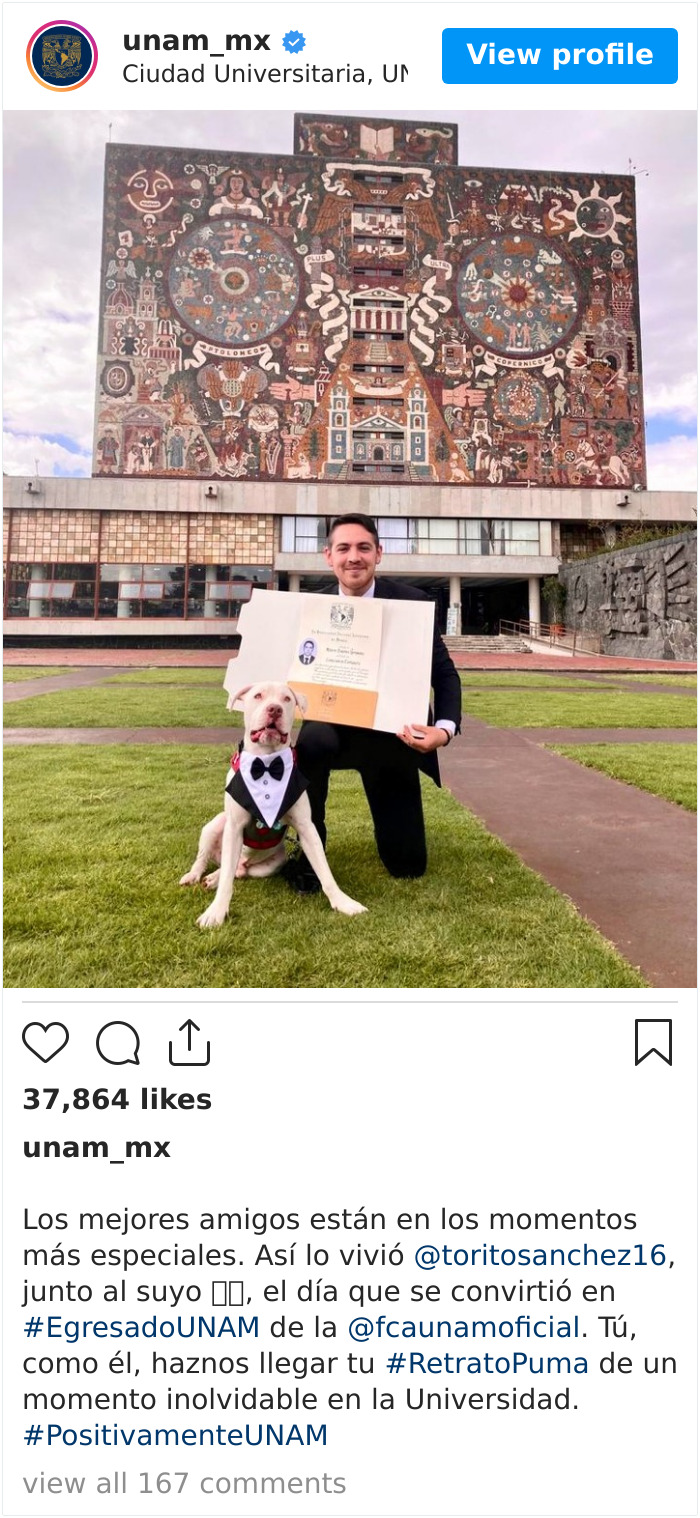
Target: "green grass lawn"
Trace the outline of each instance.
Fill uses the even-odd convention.
[[[180,726],[240,726],[240,714],[226,712],[226,697],[216,670],[216,682],[203,686],[190,683],[118,683],[114,679],[101,686],[76,688],[52,694],[29,697],[5,707],[5,727]],[[581,690],[508,689],[463,690],[463,710],[498,727],[576,726],[581,727],[694,727],[695,703],[669,694],[660,688],[658,693],[621,692],[599,687]]]
[[[478,692],[466,690],[463,696],[463,711],[487,723],[498,727],[661,728],[693,728],[696,724],[696,704],[690,700],[684,700],[660,690],[658,694],[615,691],[598,688],[594,691],[490,691]]]
[[[587,744],[580,746],[551,745],[555,751],[578,762],[693,811],[697,811],[697,744]]]
[[[490,688],[509,687],[550,688],[567,684],[571,689],[586,688],[595,688],[596,682],[570,675],[565,664],[563,671],[543,672],[523,670],[518,672],[512,671],[500,671],[460,670],[459,675],[463,686]]]
[[[225,748],[166,745],[153,748],[109,746],[23,748],[6,752],[5,975],[9,987],[228,987],[232,988],[519,987],[639,987],[646,983],[563,897],[527,868],[447,793],[424,782],[430,850],[429,873],[420,881],[391,881],[377,860],[369,816],[358,778],[344,773],[333,777],[329,812],[329,860],[341,887],[368,907],[368,914],[350,920],[332,913],[324,897],[297,899],[282,880],[238,882],[230,918],[222,929],[205,934],[195,920],[211,897],[201,889],[180,889],[176,883],[193,859],[200,826],[220,805],[227,760]]]
[[[37,666],[3,666],[3,680],[5,684],[19,683],[23,681],[56,675],[73,673],[73,667]]]
[[[169,685],[123,684],[118,686],[111,682],[102,686],[74,688],[59,693],[26,698],[5,708],[5,726],[10,727],[167,726],[240,726],[242,714],[226,712],[227,697],[220,682],[211,687],[199,688],[193,685]]]

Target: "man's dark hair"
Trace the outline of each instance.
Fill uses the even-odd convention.
[[[327,544],[330,545],[335,530],[340,527],[353,524],[361,526],[373,539],[376,547],[380,547],[378,531],[375,520],[370,516],[359,513],[348,513],[334,518],[331,522],[327,537]]]

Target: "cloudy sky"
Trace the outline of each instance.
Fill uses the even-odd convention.
[[[90,475],[96,361],[104,151],[111,130],[112,141],[228,150],[292,152],[293,120],[291,112],[107,112],[5,112],[4,246],[5,258],[5,374],[4,471],[41,474]],[[688,112],[486,112],[458,113],[432,113],[459,122],[460,164],[591,173],[637,173],[639,261],[644,391],[650,489],[694,489],[696,442],[695,234],[696,216],[695,116]]]

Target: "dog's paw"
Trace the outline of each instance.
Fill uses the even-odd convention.
[[[198,884],[201,878],[197,872],[191,870],[180,879],[179,884],[181,886],[188,886]]]
[[[218,886],[220,871],[218,870],[212,872],[204,877],[204,885],[207,890],[214,890]]]
[[[213,903],[197,920],[198,926],[202,929],[212,929],[222,926],[227,914],[216,907]]]
[[[331,902],[332,909],[344,915],[353,916],[366,912],[367,908],[351,898],[344,893],[339,893]]]

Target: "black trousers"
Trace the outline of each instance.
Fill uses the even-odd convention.
[[[305,722],[300,731],[296,745],[300,770],[307,780],[313,821],[325,846],[326,839],[325,812],[330,776],[332,770],[356,770],[360,774],[372,817],[379,856],[391,875],[398,878],[422,876],[426,871],[427,855],[419,772],[415,754],[394,735],[327,723]]]

